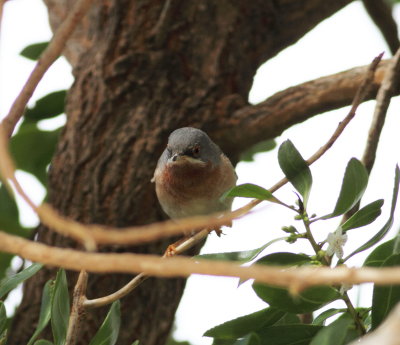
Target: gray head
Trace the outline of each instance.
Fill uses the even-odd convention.
[[[178,160],[180,157],[184,157],[195,163],[196,161],[205,163],[210,162],[214,164],[218,164],[220,160],[221,150],[209,137],[206,133],[199,129],[188,127],[184,127],[174,131],[170,134],[167,147],[168,159],[174,161]]]

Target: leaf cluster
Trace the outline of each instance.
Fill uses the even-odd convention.
[[[343,286],[314,286],[295,293],[284,287],[262,284],[255,281],[252,285],[254,293],[269,305],[264,309],[226,322],[207,331],[204,335],[214,339],[213,344],[250,344],[258,345],[271,344],[275,345],[284,344],[328,344],[345,344],[362,335],[364,331],[376,328],[384,319],[396,303],[400,301],[400,286],[375,286],[371,308],[355,308],[344,303],[345,308],[331,308],[321,313],[321,309],[336,300],[349,301]],[[332,256],[322,249],[327,241],[316,243],[313,237],[312,226],[315,222],[344,215],[358,205],[367,187],[368,181],[368,174],[361,162],[353,157],[348,163],[343,177],[342,184],[336,203],[332,210],[319,217],[308,215],[308,202],[313,184],[312,174],[308,165],[292,142],[287,140],[278,149],[278,160],[283,173],[298,193],[297,207],[291,206],[278,199],[269,191],[263,187],[251,184],[239,185],[230,190],[224,197],[243,197],[269,201],[292,209],[296,214],[295,218],[305,228],[304,232],[299,231],[297,226],[286,226],[282,228],[287,236],[275,239],[256,249],[244,251],[201,255],[200,258],[237,261],[242,263],[251,262],[256,265],[276,265],[290,267],[332,265]],[[383,199],[371,202],[357,211],[333,231],[344,237],[349,230],[359,229],[374,222],[381,214]],[[400,261],[400,236],[378,246],[369,256],[363,265],[379,267],[399,265]],[[374,236],[345,258],[339,257],[338,264],[343,264],[351,257],[379,243],[384,237],[392,226],[398,193],[400,179],[399,168],[396,166],[391,208],[388,220],[382,228],[377,230]],[[264,255],[265,249],[275,242],[285,240],[290,243],[300,240],[308,240],[315,251],[314,256],[301,253],[279,252]],[[311,324],[303,324],[297,315],[308,314],[312,320]]]

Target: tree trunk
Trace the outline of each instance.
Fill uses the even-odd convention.
[[[62,214],[85,223],[97,223],[121,227],[149,223],[164,218],[155,196],[154,187],[150,182],[157,160],[165,145],[168,134],[174,129],[188,125],[204,129],[235,162],[239,153],[254,142],[254,138],[246,137],[245,119],[241,119],[244,127],[236,137],[231,137],[229,128],[237,123],[230,120],[230,114],[247,105],[247,99],[254,75],[260,64],[295,42],[321,21],[348,4],[352,0],[257,0],[249,1],[217,0],[192,1],[176,0],[104,0],[96,1],[67,47],[65,54],[72,64],[76,80],[68,95],[67,108],[68,119],[51,166],[49,181],[49,200]],[[126,345],[139,338],[141,345],[163,345],[168,335],[185,283],[183,279],[150,279],[122,300],[122,324],[118,345]],[[44,269],[25,285],[23,301],[17,313],[9,341],[10,345],[25,344],[33,332],[38,315],[42,285],[54,275],[54,269]],[[91,275],[89,279],[88,297],[103,296],[121,287],[131,277],[124,275]],[[88,311],[79,344],[87,344],[101,323],[108,308]],[[71,0],[46,0],[53,29],[59,25],[71,5]],[[129,251],[161,254],[171,240],[165,240],[160,242],[133,248],[104,248],[103,250]],[[73,242],[39,226],[39,240],[57,246],[75,246]],[[70,286],[76,282],[76,275],[69,275]]]

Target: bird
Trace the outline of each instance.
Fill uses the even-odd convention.
[[[167,146],[160,157],[152,180],[155,184],[156,193],[162,210],[172,219],[222,212],[231,210],[233,198],[221,198],[224,194],[236,185],[237,177],[233,165],[229,159],[204,131],[191,127],[184,127],[175,130],[169,135]]]

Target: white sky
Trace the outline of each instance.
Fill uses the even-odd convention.
[[[255,104],[278,91],[305,81],[368,63],[381,52],[388,50],[380,34],[366,14],[360,2],[355,2],[321,24],[298,42],[261,67],[255,77],[250,99]],[[222,322],[266,307],[265,303],[258,299],[248,283],[237,289],[237,279],[194,276],[189,279],[186,291],[177,313],[177,328],[175,335],[178,340],[189,340],[195,345],[211,345],[211,339],[201,337],[205,330]],[[0,46],[0,115],[4,117],[35,64],[17,54],[29,44],[48,40],[51,36],[44,5],[38,0],[15,0],[6,2]],[[332,149],[311,168],[314,181],[309,207],[310,213],[325,214],[333,209],[346,164],[351,157],[361,158],[375,102],[368,102],[360,106],[355,118]],[[345,250],[345,255],[368,239],[386,222],[391,197],[395,165],[400,159],[397,138],[400,121],[398,114],[400,103],[397,97],[392,103],[379,146],[378,156],[363,203],[368,203],[379,198],[386,199],[382,215],[374,225],[351,231]],[[219,238],[212,234],[201,252],[207,253],[251,249],[258,247],[272,239],[284,235],[280,229],[282,225],[296,224],[291,213],[277,206],[263,204],[251,215],[235,222],[233,228],[225,231],[226,235]],[[348,107],[318,116],[286,131],[277,139],[279,143],[290,138],[304,157],[308,157],[327,140],[341,119],[347,114]],[[240,183],[249,182],[269,187],[282,177],[277,161],[276,151],[258,154],[254,163],[241,163],[236,167]],[[64,59],[59,59],[40,84],[34,96],[33,101],[54,90],[68,88],[72,81],[69,67]],[[265,252],[287,251],[311,253],[309,243],[301,242],[294,245],[275,244]],[[34,201],[40,202],[44,195],[34,179],[19,175]],[[315,224],[314,232],[318,241],[325,239],[328,233],[335,230],[337,220]],[[288,203],[293,203],[295,198],[292,187],[286,186],[276,195]],[[23,207],[22,222],[30,226],[38,220]],[[370,302],[370,288],[363,287],[361,303],[367,306]],[[349,265],[359,265],[365,258],[366,254],[354,258]],[[399,226],[399,211],[397,211],[396,223],[390,235],[393,236]],[[354,289],[350,292],[355,304],[358,292]],[[234,203],[235,208],[247,200],[239,200]],[[8,304],[9,313],[13,303]]]

